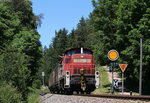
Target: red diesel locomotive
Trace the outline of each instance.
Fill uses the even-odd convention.
[[[94,59],[92,53],[92,51],[84,48],[74,48],[65,52],[65,55],[63,56],[61,61],[57,67],[51,72],[49,80],[49,88],[52,93],[56,93],[55,92],[59,93],[59,92],[63,93],[72,94],[75,90],[78,94],[80,92],[82,93],[87,92],[85,93],[89,94],[97,88],[98,88],[99,84],[99,71],[97,71],[95,70]]]

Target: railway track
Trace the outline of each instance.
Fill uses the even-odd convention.
[[[48,94],[41,95],[40,99],[41,103],[150,103],[150,97],[148,96],[135,96],[119,95],[94,95],[78,94],[71,95],[57,94],[52,94],[48,93]]]
[[[140,96],[126,95],[111,95],[107,94],[103,95],[89,94],[73,94],[76,96],[80,96],[91,97],[104,98],[118,99],[127,100],[137,100],[150,102],[150,96]]]

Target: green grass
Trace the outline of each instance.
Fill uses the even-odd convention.
[[[132,95],[139,95],[139,93],[137,92],[133,92]]]
[[[91,93],[94,94],[108,94],[110,91],[110,85],[111,85],[108,79],[108,75],[105,69],[101,66],[102,67],[98,67],[98,69],[100,72],[100,85],[98,89],[97,89],[93,92]]]
[[[43,91],[45,93],[50,93],[50,90],[48,88],[44,88]]]
[[[41,93],[49,93],[49,89],[45,87],[41,87],[41,89],[37,89],[31,88],[28,89],[32,92],[28,95],[28,103],[42,103],[40,102],[40,98],[39,98]]]
[[[29,93],[28,99],[28,103],[40,103],[39,100],[40,102],[39,98],[39,94],[35,93],[31,93],[30,95]]]

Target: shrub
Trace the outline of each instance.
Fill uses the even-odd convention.
[[[4,83],[0,85],[0,103],[23,103],[21,94],[18,92],[16,88],[15,88],[11,86],[13,85]]]

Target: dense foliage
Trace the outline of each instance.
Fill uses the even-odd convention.
[[[39,40],[40,36],[37,31],[37,26],[39,19],[37,21],[37,16],[34,15],[32,9],[32,3],[28,0],[11,0],[13,1],[8,1],[0,2],[0,81],[4,81],[6,82],[6,86],[4,85],[0,85],[1,91],[5,91],[6,92],[9,88],[11,93],[7,96],[6,95],[5,99],[9,99],[9,95],[16,95],[14,94],[17,90],[20,94],[17,96],[22,96],[23,100],[26,100],[28,92],[28,87],[36,86],[36,83],[40,84],[39,81],[40,81],[38,73],[39,73],[39,69],[41,64],[42,50],[41,44]],[[20,103],[13,101],[9,102],[3,102],[2,100],[2,103]],[[11,86],[15,87],[16,89],[12,88],[12,92],[11,90]],[[17,97],[16,96],[16,101],[17,101]],[[15,97],[11,97],[15,99]],[[11,85],[8,84],[11,83]]]
[[[0,103],[23,103],[21,93],[18,92],[16,88],[14,88],[11,84],[7,84],[7,83],[1,81],[0,88]]]
[[[148,80],[150,73],[150,68],[149,70],[150,60],[150,5],[150,0],[92,0],[93,5],[94,9],[92,13],[90,13],[89,19],[85,19],[82,17],[77,26],[77,28],[72,30],[69,34],[65,28],[60,30],[56,32],[52,42],[49,48],[44,48],[44,57],[43,62],[45,63],[43,66],[43,70],[47,72],[47,77],[51,70],[55,68],[60,59],[60,56],[62,56],[64,51],[70,48],[79,47],[83,47],[88,48],[93,50],[96,64],[108,65],[110,62],[107,57],[108,50],[115,49],[120,52],[120,59],[116,62],[121,63],[128,63],[128,67],[125,72],[126,80],[126,86],[131,90],[138,91],[139,74],[140,46],[140,38],[142,38],[144,42],[143,45],[143,94],[150,94],[150,87],[149,89],[150,81]]]

